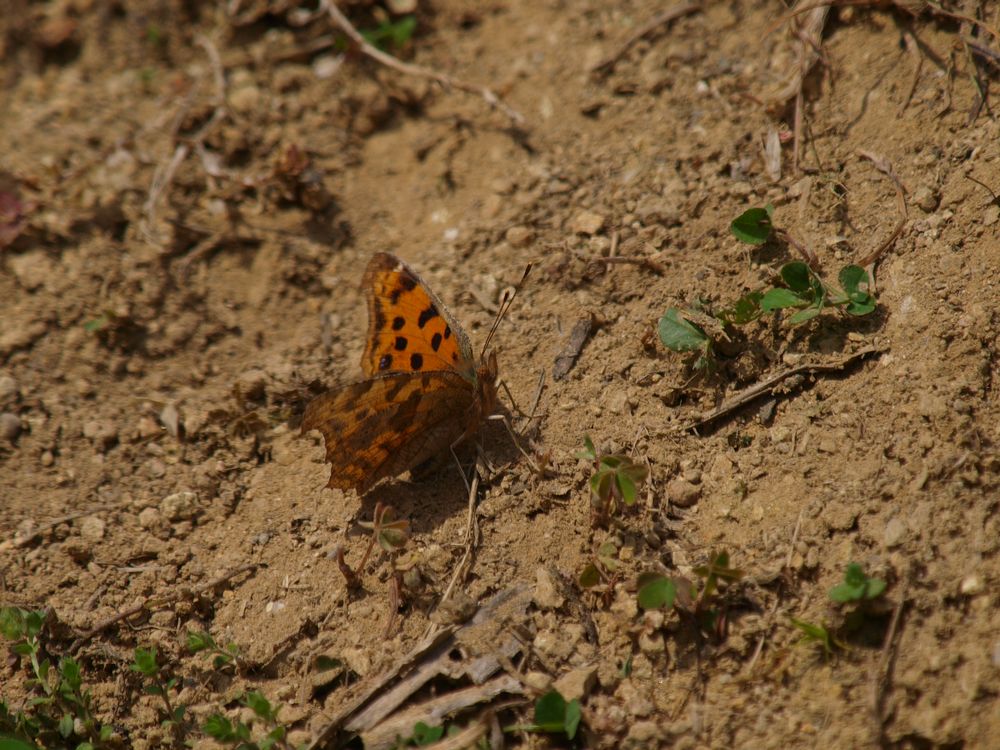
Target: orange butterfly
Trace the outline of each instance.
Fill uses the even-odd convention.
[[[318,429],[324,437],[327,461],[333,465],[327,487],[343,489],[354,488],[359,496],[385,477],[392,477],[413,468],[475,434],[497,404],[498,365],[495,351],[484,353],[500,319],[513,297],[506,297],[477,363],[466,333],[428,286],[408,265],[389,253],[376,253],[369,262],[361,284],[367,293],[369,320],[368,338],[361,365],[367,379],[329,391],[310,401],[303,415],[302,432]]]

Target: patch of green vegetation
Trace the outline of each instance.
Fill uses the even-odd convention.
[[[787,309],[795,311],[787,318],[790,325],[799,325],[818,316],[827,309],[841,309],[853,316],[868,315],[876,309],[876,299],[869,293],[870,281],[867,271],[857,265],[846,265],[838,274],[839,288],[828,284],[804,262],[794,261],[782,266],[779,272],[782,286],[749,292],[733,302],[716,310],[686,311],[670,307],[659,320],[658,331],[661,340],[668,349],[679,353],[697,351],[699,355],[694,364],[694,369],[712,369],[716,342],[706,329],[705,317],[717,324],[722,334],[734,326],[743,326],[765,315]],[[751,208],[732,221],[730,231],[741,241],[754,245],[763,244],[777,231],[772,221],[773,205],[762,208]]]
[[[628,506],[634,505],[638,497],[638,491],[648,476],[648,467],[635,462],[629,457],[622,454],[599,454],[589,436],[584,437],[585,450],[578,452],[575,457],[593,461],[595,469],[589,481],[595,512],[596,520],[602,524],[623,505]]]
[[[371,29],[363,29],[359,31],[367,42],[380,49],[385,49],[388,44],[397,49],[403,48],[412,37],[418,24],[414,15],[406,15],[394,21],[384,17],[376,27]]]
[[[213,669],[222,670],[227,667],[231,666],[238,669],[240,655],[238,646],[234,643],[228,643],[225,647],[221,647],[208,632],[187,631],[187,648],[193,654],[204,653],[212,656]]]
[[[725,610],[720,598],[720,584],[730,584],[741,579],[744,572],[730,566],[728,552],[723,550],[712,554],[707,564],[695,568],[694,572],[700,580],[700,585],[679,576],[672,577],[656,572],[641,573],[637,581],[637,602],[643,610],[672,609],[693,618],[702,632],[713,634],[720,640],[724,640],[726,623]]]
[[[210,715],[201,728],[206,734],[222,744],[232,746],[240,750],[271,750],[276,747],[282,750],[290,750],[292,746],[287,741],[287,728],[278,721],[280,706],[272,705],[260,691],[249,691],[241,697],[240,702],[251,710],[254,716],[248,725],[239,719],[231,720],[219,713]],[[304,743],[296,747],[306,748]],[[257,739],[254,738],[256,728]]]
[[[134,654],[134,660],[130,667],[134,671],[149,679],[144,685],[144,689],[147,694],[160,696],[164,704],[164,710],[161,726],[164,730],[172,734],[179,743],[183,741],[184,720],[187,706],[182,705],[174,706],[171,699],[171,695],[175,690],[179,682],[178,678],[173,676],[167,676],[165,667],[158,662],[156,647],[148,648],[136,647]]]
[[[122,747],[121,738],[110,724],[103,724],[94,714],[91,693],[83,688],[82,672],[79,663],[70,656],[60,657],[54,669],[42,641],[48,613],[44,611],[30,611],[14,607],[0,608],[0,635],[12,643],[10,651],[19,658],[21,667],[27,669],[30,675],[24,686],[35,695],[24,704],[23,709],[12,712],[4,699],[0,696],[0,737],[10,743],[10,750],[67,747],[77,750],[96,750]]]
[[[576,735],[582,716],[582,709],[579,699],[568,701],[556,690],[552,690],[537,699],[534,708],[534,723],[525,725],[517,725],[505,728],[505,731],[519,731],[563,735],[571,741]]]
[[[868,577],[860,564],[850,563],[845,570],[844,581],[831,589],[828,597],[833,601],[839,603],[851,603],[862,602],[875,599],[883,594],[887,586],[884,580]]]

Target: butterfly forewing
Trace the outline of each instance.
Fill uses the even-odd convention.
[[[381,479],[399,474],[442,452],[464,435],[474,411],[475,393],[461,376],[453,372],[439,371],[424,373],[389,373],[325,393],[309,403],[303,416],[302,431],[317,429],[323,434],[326,447],[326,459],[332,466],[328,487],[343,489],[354,488],[360,495]]]
[[[361,365],[366,376],[390,372],[406,372],[457,371],[467,379],[473,379],[475,370],[471,346],[464,332],[443,304],[412,269],[396,257],[387,253],[376,253],[368,264],[362,284],[367,294],[369,318],[369,334]]]

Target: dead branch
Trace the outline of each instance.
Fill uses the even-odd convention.
[[[681,432],[697,429],[737,410],[761,396],[772,392],[777,385],[789,378],[797,375],[840,372],[857,361],[872,355],[884,353],[885,348],[867,347],[851,354],[836,362],[801,365],[777,374],[744,390],[717,408],[700,416],[693,422],[681,428]]]
[[[205,583],[193,588],[182,588],[166,596],[154,595],[147,597],[137,604],[131,606],[103,620],[79,636],[70,647],[70,653],[74,653],[87,641],[104,630],[141,612],[157,608],[162,608],[181,600],[192,599],[225,583],[242,573],[256,571],[260,563],[249,563],[230,570]]]
[[[881,257],[896,240],[903,230],[907,217],[907,206],[905,196],[905,189],[888,160],[870,151],[859,150],[858,154],[872,162],[873,166],[891,179],[896,190],[897,206],[900,216],[894,231],[878,248],[863,259],[858,263],[868,271],[869,279],[874,280],[874,266]]]
[[[404,74],[427,79],[434,81],[446,89],[451,88],[480,96],[489,106],[502,112],[518,127],[524,127],[525,119],[519,112],[508,105],[489,88],[470,83],[452,76],[418,65],[404,62],[384,52],[367,42],[332,0],[321,0],[319,8],[324,8],[336,26],[342,30],[364,55],[385,66]]]
[[[903,611],[908,603],[907,596],[908,589],[907,580],[904,580],[899,601],[894,609],[890,623],[886,633],[879,661],[871,675],[871,707],[878,737],[883,735],[885,722],[884,709],[885,693],[889,683],[892,665],[897,652],[897,645],[896,636]]]
[[[660,27],[669,23],[681,17],[701,10],[701,2],[683,2],[667,9],[654,17],[648,22],[634,31],[615,51],[591,67],[591,73],[605,74],[610,73],[616,64],[635,43],[655,31]]]

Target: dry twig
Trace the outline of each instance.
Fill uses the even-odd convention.
[[[870,151],[859,150],[858,154],[872,162],[873,166],[892,180],[897,195],[897,207],[900,215],[896,227],[890,236],[875,250],[858,263],[868,271],[869,278],[874,284],[874,266],[888,248],[892,245],[902,232],[907,218],[907,208],[905,196],[905,189],[888,160]]]
[[[480,96],[489,106],[502,112],[518,127],[523,127],[525,123],[524,116],[508,105],[489,88],[470,83],[446,74],[415,64],[404,62],[384,52],[367,42],[332,0],[321,0],[319,8],[324,8],[332,20],[349,38],[357,46],[361,53],[379,63],[404,74],[431,80],[446,88],[452,88]]]
[[[614,52],[601,60],[590,69],[592,73],[606,74],[611,72],[616,64],[633,45],[662,26],[681,17],[701,10],[701,4],[697,2],[683,2],[667,9],[654,17],[648,22],[634,31]]]
[[[75,653],[81,645],[99,633],[117,623],[149,609],[160,608],[184,599],[191,599],[218,586],[243,573],[255,571],[261,565],[257,563],[249,563],[230,570],[196,587],[179,589],[168,595],[154,595],[147,597],[140,602],[116,613],[100,622],[79,636],[70,647],[70,652]]]
[[[836,362],[801,365],[789,369],[747,388],[715,409],[700,416],[693,422],[681,428],[682,431],[697,429],[737,410],[764,394],[770,393],[783,381],[796,375],[839,372],[859,360],[875,354],[880,354],[885,350],[877,347],[867,347],[851,354]]]
[[[885,693],[889,682],[892,665],[897,651],[896,635],[900,624],[902,613],[907,603],[908,582],[904,580],[899,601],[894,609],[890,623],[886,633],[879,661],[871,676],[871,706],[878,736],[882,738],[885,723],[884,708]]]

